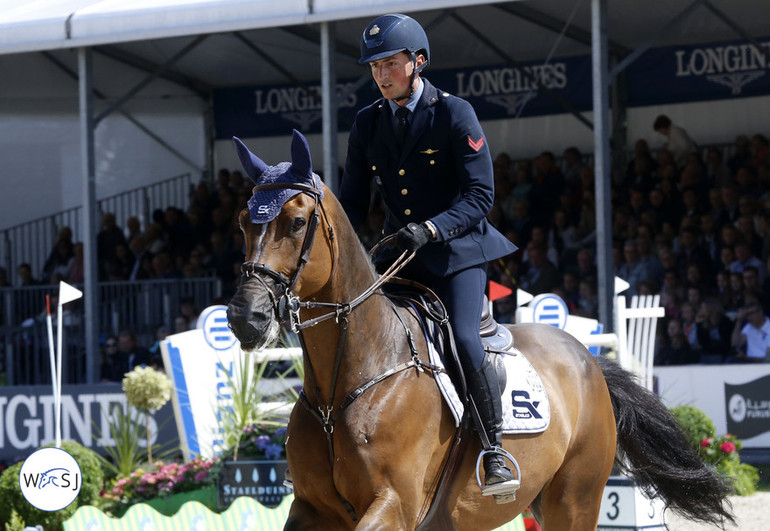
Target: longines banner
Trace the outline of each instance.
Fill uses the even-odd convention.
[[[589,55],[552,60],[547,66],[537,62],[523,63],[524,73],[511,67],[503,65],[455,70],[427,70],[425,76],[437,88],[468,100],[472,103],[480,119],[487,120],[560,113],[566,112],[549,93],[566,101],[579,110],[589,110],[591,105],[591,64]],[[240,87],[217,89],[214,94],[215,127],[218,138],[227,139],[234,135],[243,138],[286,135],[293,127],[305,133],[320,133],[322,128],[320,90],[320,82],[310,86],[310,94],[297,85]],[[351,91],[358,79],[339,81],[337,87],[340,130],[349,130],[358,110],[379,98],[379,92],[371,81],[356,91]],[[362,67],[362,74],[367,71]]]
[[[0,460],[11,464],[30,455],[37,448],[55,442],[54,402],[50,385],[0,387]],[[105,454],[105,448],[116,444],[110,435],[111,410],[116,407],[127,408],[126,398],[118,382],[88,385],[62,385],[62,439],[75,441],[101,454]],[[173,411],[170,403],[151,415],[151,444],[162,443],[165,448],[178,446],[175,426],[172,421]],[[141,447],[147,447],[143,435],[138,441]],[[144,426],[143,414],[138,420]]]
[[[651,48],[627,68],[629,93],[627,103],[630,107],[671,103],[755,96],[770,94],[770,63],[765,54],[744,40],[688,46]],[[591,60],[589,55],[554,58],[546,65],[541,62],[521,63],[522,71],[503,64],[452,70],[426,70],[425,77],[438,88],[468,100],[474,107],[480,120],[512,119],[521,116],[536,116],[568,112],[557,101],[567,101],[575,109],[584,111],[591,109]],[[228,139],[233,135],[245,138],[286,135],[293,127],[305,133],[321,133],[321,113],[320,82],[310,85],[310,92],[296,85],[238,87],[218,89],[214,94],[215,125],[217,138]],[[349,130],[357,111],[380,97],[372,82],[353,92],[357,79],[340,80],[337,86],[340,130]],[[770,40],[762,39],[761,43],[766,49],[770,48]]]
[[[768,55],[770,51],[770,39],[759,39],[765,53],[746,41],[736,41],[695,45],[691,46],[653,48],[648,51],[628,68],[629,106],[637,106],[757,96],[770,94],[770,79]]]

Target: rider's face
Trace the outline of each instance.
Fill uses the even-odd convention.
[[[410,78],[413,71],[414,67],[410,57],[404,52],[400,52],[392,56],[379,60],[370,62],[369,64],[373,78],[385,99],[392,99],[410,96],[409,84]],[[424,62],[424,56],[418,55],[416,61],[418,66]],[[406,104],[406,99],[396,102],[400,105]]]

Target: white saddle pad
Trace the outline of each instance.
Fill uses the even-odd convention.
[[[544,431],[550,423],[550,406],[546,390],[539,376],[529,361],[515,347],[511,347],[503,356],[507,375],[507,383],[502,397],[503,415],[503,433],[538,433]],[[464,407],[448,374],[437,373],[436,380],[440,391],[450,408],[455,419],[455,423],[458,428],[464,411]],[[444,367],[443,362],[432,342],[429,341],[430,363]]]

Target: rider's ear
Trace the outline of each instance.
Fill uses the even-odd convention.
[[[311,158],[309,146],[304,136],[294,128],[292,136],[291,150],[292,160],[292,169],[296,176],[304,181],[308,184],[314,187],[316,186],[313,175]]]
[[[258,180],[262,174],[269,166],[258,157],[249,151],[249,150],[241,140],[234,136],[233,139],[236,148],[237,154],[244,169],[249,178],[256,184],[258,184]]]

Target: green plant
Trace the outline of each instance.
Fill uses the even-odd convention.
[[[5,531],[22,531],[26,528],[26,524],[21,516],[13,509],[11,509],[11,513],[9,521],[5,525]]]
[[[30,526],[41,525],[46,531],[61,529],[61,524],[72,515],[79,506],[94,504],[98,500],[103,482],[103,472],[96,454],[91,450],[73,441],[63,441],[61,447],[73,457],[80,467],[82,480],[81,490],[73,503],[61,510],[49,512],[39,510],[26,501],[21,491],[19,480],[19,475],[23,462],[19,462],[5,470],[0,477],[0,520],[9,521],[12,515],[12,511],[18,512],[18,517]]]
[[[220,405],[217,416],[221,435],[223,440],[223,453],[233,460],[237,460],[242,449],[249,449],[255,435],[273,437],[277,430],[280,434],[279,438],[283,439],[288,415],[286,405],[295,403],[299,394],[289,385],[280,385],[291,374],[301,374],[302,360],[294,360],[282,371],[275,371],[276,363],[265,359],[258,361],[256,355],[244,353],[232,366],[232,371],[224,370],[229,387],[230,401],[224,405]],[[280,392],[268,392],[262,384],[268,370],[272,372],[271,376],[274,381],[279,381]],[[296,342],[295,336],[284,330],[275,345],[294,346]]]
[[[704,462],[715,467],[718,472],[729,479],[731,487],[736,494],[744,496],[751,494],[756,491],[759,480],[759,473],[753,466],[740,462],[739,450],[743,447],[741,441],[731,434],[717,436],[714,424],[706,414],[694,406],[687,405],[671,408],[671,412],[675,416],[691,447],[699,453]]]
[[[129,403],[136,408],[145,410],[147,426],[146,433],[148,462],[152,462],[152,447],[150,437],[151,433],[149,412],[159,410],[171,397],[172,385],[168,377],[162,372],[149,367],[143,367],[139,366],[125,375],[122,381],[123,390]]]
[[[717,437],[707,437],[700,442],[700,452],[705,462],[715,466],[718,471],[725,476],[731,478],[731,486],[736,494],[743,496],[749,495],[756,492],[759,479],[759,473],[757,469],[750,465],[740,462],[739,451],[742,447],[741,441],[731,434],[727,434]]]
[[[127,477],[144,462],[145,456],[139,445],[139,439],[141,435],[141,430],[138,420],[138,410],[125,407],[117,403],[112,409],[108,418],[110,419],[108,425],[109,437],[115,444],[101,447],[110,459],[99,456],[102,465],[108,475],[114,478]],[[95,423],[94,428],[99,432],[99,439],[105,438]]]
[[[716,436],[716,429],[711,419],[703,412],[694,406],[688,405],[677,406],[670,409],[688,440],[689,444],[694,451],[699,451],[701,443],[704,439]]]

